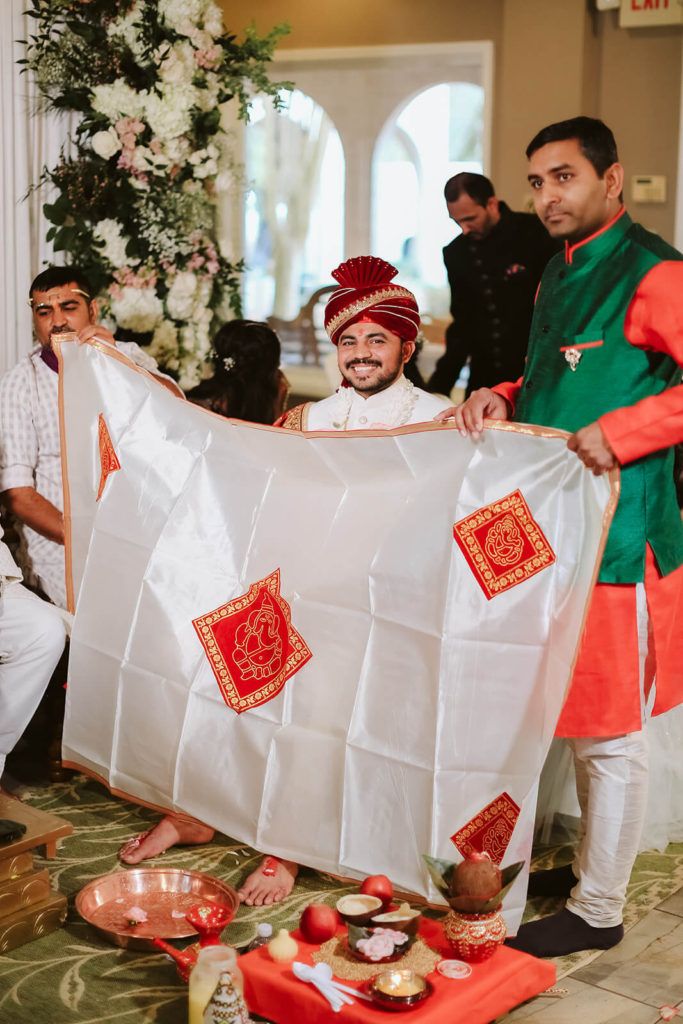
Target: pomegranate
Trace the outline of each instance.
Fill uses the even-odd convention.
[[[305,908],[301,916],[299,926],[303,937],[308,943],[320,944],[331,938],[336,933],[338,921],[336,911],[324,903],[312,903]]]
[[[383,875],[373,875],[366,878],[363,882],[360,888],[361,893],[378,897],[382,902],[382,909],[386,909],[393,897],[393,887],[391,882],[387,876]]]

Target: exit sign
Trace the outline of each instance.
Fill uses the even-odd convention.
[[[683,24],[683,3],[679,0],[621,0],[620,17],[620,27],[645,27],[667,25],[678,25]]]

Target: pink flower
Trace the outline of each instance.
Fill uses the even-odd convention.
[[[145,127],[144,123],[137,119],[129,117],[125,117],[118,120],[115,125],[116,130],[123,143],[125,136],[132,136],[133,141],[124,143],[135,146],[135,139],[136,135],[143,131]]]
[[[216,68],[220,62],[221,48],[216,45],[199,49],[195,51],[195,60],[198,66],[212,70]]]
[[[404,933],[393,929],[381,928],[376,928],[368,939],[362,939],[357,942],[357,948],[366,958],[376,962],[387,957],[394,955],[397,947],[402,945],[408,941],[408,936]]]

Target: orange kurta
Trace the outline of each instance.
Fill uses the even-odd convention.
[[[594,592],[572,684],[557,727],[558,736],[608,736],[641,729],[642,718],[637,629],[635,584],[597,584]],[[646,553],[644,582],[652,629],[649,657],[645,667],[644,694],[656,674],[656,698],[652,713],[659,714],[683,702],[683,566],[661,577],[649,546]],[[671,299],[683,294],[683,262],[662,262],[644,277],[631,300],[625,321],[625,339],[637,348],[667,353],[683,366],[683,303]],[[677,386],[632,405],[608,412],[597,420],[621,465],[683,440],[683,386]],[[493,389],[509,401],[514,409],[522,380],[502,384]]]

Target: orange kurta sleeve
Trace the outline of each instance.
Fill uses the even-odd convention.
[[[625,338],[637,348],[669,354],[681,367],[683,363],[683,291],[683,261],[667,261],[657,265],[640,281],[625,317]],[[625,464],[649,453],[683,441],[683,385],[678,385],[659,394],[648,397],[632,406],[624,407],[601,416],[598,421],[611,447],[621,464]]]
[[[512,416],[514,413],[517,397],[521,388],[523,378],[521,376],[516,382],[503,382],[490,389],[497,394],[501,395],[511,406]]]

